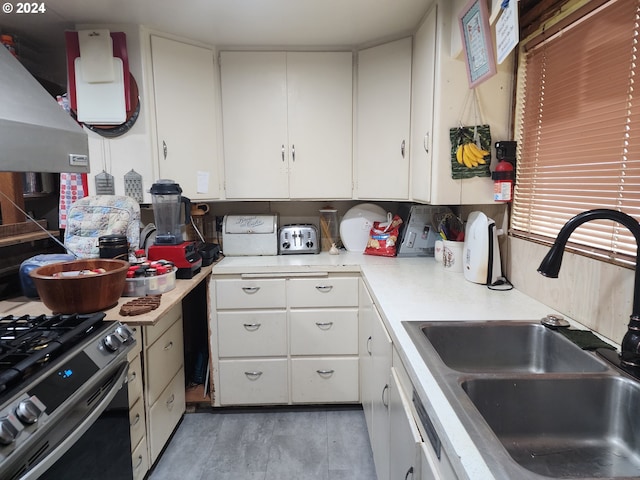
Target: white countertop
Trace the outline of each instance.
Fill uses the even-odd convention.
[[[213,274],[271,273],[302,272],[357,272],[361,274],[384,320],[392,340],[437,431],[445,433],[441,440],[460,478],[467,477],[474,480],[495,478],[447,399],[401,323],[407,320],[538,320],[548,314],[558,312],[516,290],[498,291],[467,281],[462,274],[445,271],[432,257],[406,258],[378,257],[341,251],[340,256],[330,254],[251,257],[226,257],[214,267]]]

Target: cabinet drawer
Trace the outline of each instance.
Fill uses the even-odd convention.
[[[238,279],[217,279],[215,283],[216,295],[216,308],[221,309],[244,308],[284,308],[286,304],[285,281],[284,277],[277,279],[254,279],[250,280]]]
[[[143,386],[142,377],[142,373],[140,357],[136,356],[133,360],[130,360],[129,365],[127,384],[128,392],[129,406],[133,405],[142,395]]]
[[[219,362],[220,383],[218,389],[220,396],[220,404],[225,405],[248,404],[288,404],[288,386],[287,359],[261,359],[259,360],[239,360],[227,361],[223,360]]]
[[[290,312],[291,350],[291,355],[328,355],[333,354],[354,355],[358,353],[358,317],[356,309],[316,309],[314,310],[299,310]]]
[[[287,295],[290,307],[339,307],[358,306],[358,279],[354,277],[344,278],[340,277],[330,278],[289,279],[287,287]]]
[[[129,361],[130,361],[141,352],[142,348],[142,344],[141,327],[139,326],[133,326],[127,325],[133,333],[136,343],[132,350],[130,350],[127,357]]]
[[[144,343],[146,347],[150,346],[175,322],[182,317],[182,307],[180,303],[178,303],[164,314],[155,326],[144,326]]]
[[[184,350],[183,341],[182,322],[181,320],[174,323],[146,352],[146,360],[145,365],[147,385],[146,386],[148,403],[152,405],[174,376],[178,370],[182,370],[182,366],[184,361]]]
[[[326,358],[315,357],[317,358],[298,358],[292,359],[292,403],[299,403],[359,402],[358,369],[358,357]]]
[[[143,399],[139,399],[129,411],[130,427],[130,434],[132,449],[135,448],[145,435],[145,424],[144,403]]]
[[[149,469],[147,446],[146,438],[143,438],[133,451],[132,456],[133,480],[143,480],[145,476]]]
[[[149,411],[149,431],[150,457],[152,465],[156,460],[185,411],[185,378],[182,368],[178,373],[171,381],[167,387],[160,395],[155,403],[151,407]]]
[[[253,310],[251,311],[241,311],[219,312],[217,316],[218,344],[218,357],[267,356],[286,356],[287,350],[286,311],[264,311]]]

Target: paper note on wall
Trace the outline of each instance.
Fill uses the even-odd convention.
[[[498,19],[496,26],[497,61],[500,65],[517,45],[519,41],[518,10],[518,4],[516,0],[510,0]]]
[[[197,171],[197,193],[202,194],[207,194],[209,191],[209,172],[201,171]]]

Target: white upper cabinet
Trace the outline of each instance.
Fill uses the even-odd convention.
[[[286,66],[286,54],[279,52],[220,52],[225,176],[226,198],[288,198],[288,156]]]
[[[352,198],[352,56],[350,52],[221,52],[221,75],[226,199],[335,199]]]
[[[413,54],[412,85],[411,140],[410,156],[411,160],[411,195],[413,200],[426,202],[430,201],[431,185],[432,139],[435,58],[436,54],[436,7],[432,8],[414,37]]]
[[[412,41],[410,37],[358,52],[357,107],[356,134],[356,156],[357,198],[372,199],[408,200],[409,196],[409,167]]]
[[[181,186],[185,195],[192,199],[214,199],[220,197],[220,183],[216,116],[218,111],[216,91],[216,77],[214,61],[214,52],[210,49],[192,45],[158,36],[151,35],[151,54],[157,135],[156,139],[158,152],[158,172],[160,177],[173,179]]]

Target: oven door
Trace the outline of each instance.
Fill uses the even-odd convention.
[[[83,420],[72,428],[61,442],[54,446],[50,452],[23,476],[20,480],[57,480],[61,479],[78,480],[90,479],[95,480],[132,480],[133,476],[130,435],[128,389],[126,385],[128,366],[126,361],[117,367],[114,376],[115,380],[103,397]]]

